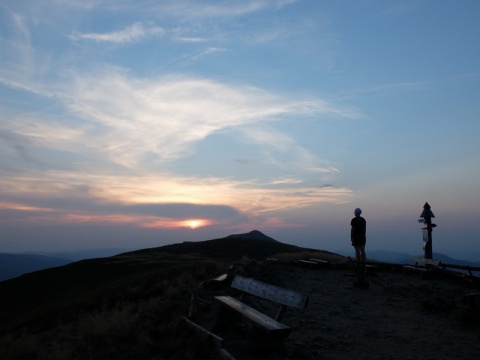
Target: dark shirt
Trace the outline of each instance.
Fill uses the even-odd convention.
[[[366,221],[363,217],[359,216],[352,219],[351,222],[352,229],[351,230],[351,237],[352,241],[357,242],[365,243],[366,239]]]

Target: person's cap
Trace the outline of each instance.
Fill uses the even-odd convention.
[[[360,215],[362,212],[363,211],[359,208],[356,208],[354,211],[355,215]]]

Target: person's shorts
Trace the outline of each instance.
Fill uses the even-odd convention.
[[[366,239],[352,239],[352,246],[365,246],[366,242]]]

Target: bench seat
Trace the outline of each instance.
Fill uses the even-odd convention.
[[[277,321],[255,309],[244,303],[239,300],[229,296],[216,296],[215,299],[224,305],[237,312],[249,320],[255,325],[263,331],[275,336],[282,337],[286,337],[290,334],[291,328],[288,326]]]

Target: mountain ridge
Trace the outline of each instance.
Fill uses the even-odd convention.
[[[0,281],[11,279],[30,273],[89,259],[110,257],[127,253],[146,250],[132,250],[112,248],[104,248],[102,249],[89,249],[49,253],[45,252],[5,253],[0,253]],[[280,244],[281,243],[257,230],[253,230],[249,232],[241,234],[233,234],[216,240],[239,240],[243,239],[253,241],[268,241]],[[187,244],[202,243],[202,241],[198,242],[187,242],[160,246],[170,251],[182,251],[177,244]],[[205,246],[196,244],[183,246],[183,253],[194,252],[196,247]],[[284,244],[287,246],[280,245],[279,251],[290,251],[286,247],[294,245]],[[247,251],[246,256],[252,256],[255,251]],[[217,251],[218,256],[227,255],[225,252]],[[213,240],[203,240],[207,242]]]
[[[233,234],[226,237],[224,238],[229,239],[236,239],[234,238],[249,239],[262,240],[278,242],[278,241],[262,233],[261,231],[257,230],[253,230],[248,233],[238,234]]]

